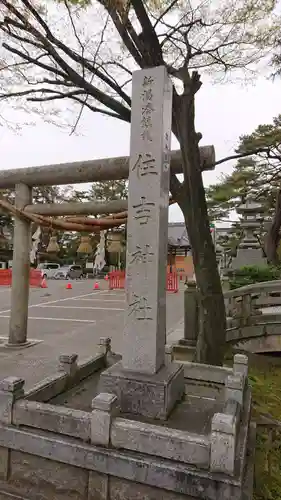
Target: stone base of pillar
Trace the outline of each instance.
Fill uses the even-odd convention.
[[[172,363],[162,367],[155,375],[124,370],[122,366],[122,362],[118,362],[102,373],[100,380],[99,391],[115,394],[117,397],[121,412],[138,415],[149,418],[162,420],[166,420],[175,406],[182,398],[184,394],[184,371],[181,365]]]
[[[13,350],[20,349],[24,349],[35,345],[41,342],[40,340],[31,340],[21,343],[10,343],[8,342],[4,343],[4,347],[8,349],[15,349]]]

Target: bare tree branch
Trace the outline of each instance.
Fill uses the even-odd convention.
[[[112,20],[115,26],[115,27],[124,43],[128,51],[134,59],[137,64],[142,68],[142,58],[138,48],[135,44],[132,38],[129,34],[125,26],[122,22],[118,14],[116,9],[112,8],[110,0],[98,0],[100,4],[104,6]]]
[[[130,105],[131,101],[127,94],[117,85],[111,80],[103,74],[92,64],[87,61],[82,57],[64,44],[53,35],[51,31],[42,18],[30,3],[28,0],[22,0],[27,9],[32,13],[38,22],[46,32],[46,37],[27,21],[25,23],[23,16],[12,7],[12,12],[20,18],[23,22],[21,29],[30,33],[43,44],[42,45],[63,70],[70,76],[79,80],[81,85],[84,80],[84,86],[88,86],[88,90],[91,95],[89,83],[69,66],[66,62],[56,51],[53,45],[60,49],[72,59],[88,69],[118,93],[126,103]],[[2,1],[11,8],[11,4],[5,0]],[[127,109],[123,106],[123,116]],[[95,93],[99,93],[98,89],[95,89]],[[118,103],[119,107],[123,105]]]
[[[70,67],[64,59],[59,55],[51,44],[38,32],[37,35],[45,46],[49,53],[58,64],[64,72],[58,71],[51,67],[47,67],[43,64],[44,68],[66,77],[66,79],[71,79],[76,86],[84,88],[87,92],[107,107],[111,107],[116,114],[120,114],[121,119],[130,122],[130,110],[122,104],[92,85],[77,73],[74,69]],[[5,44],[2,46],[11,52],[16,54],[27,61],[35,63],[34,59],[19,51]],[[42,67],[42,63],[37,64]]]
[[[54,73],[62,77],[67,79],[68,77],[67,73],[64,72],[59,70],[54,67],[41,62],[40,59],[46,55],[44,53],[40,56],[36,57],[32,57],[23,52],[20,51],[4,42],[2,46],[11,53],[16,55],[23,59],[25,61],[46,70],[46,71]]]
[[[69,8],[68,0],[63,0],[68,13],[69,18],[71,22],[72,29],[76,39],[81,49],[81,56],[83,63],[84,61],[84,47],[77,32],[74,21],[72,16],[70,6]],[[84,63],[82,66],[83,76],[84,79],[85,77],[85,72]]]
[[[104,41],[104,37],[105,31],[107,27],[109,17],[105,21],[102,31],[99,43],[95,53],[93,63],[92,61],[92,66],[96,68],[96,61],[99,50],[101,46]],[[84,102],[82,104],[79,112],[71,132],[73,134],[76,130],[82,115],[84,107],[87,105],[88,98],[88,94],[85,98]],[[91,84],[94,78],[95,74],[94,72],[91,78],[90,82]],[[119,86],[116,81],[116,86],[120,88],[120,86]],[[71,16],[71,21],[73,25],[73,22],[72,18]],[[78,36],[77,34],[76,32],[76,36]],[[130,101],[129,99],[129,103],[130,105]]]
[[[247,152],[231,155],[227,157],[221,159],[217,161],[216,161],[214,165],[216,166],[225,162],[242,158],[255,155],[261,153],[266,153],[270,154],[269,152],[269,148],[260,148]]]
[[[173,0],[169,6],[164,10],[156,21],[154,25],[153,26],[154,30],[161,21],[173,8],[178,2],[180,0]]]

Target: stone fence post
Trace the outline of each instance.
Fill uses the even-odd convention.
[[[77,363],[78,355],[76,354],[72,354],[68,355],[60,355],[59,358],[59,364],[58,369],[60,372],[64,372],[71,377],[73,377],[76,373],[78,368]]]
[[[236,430],[237,424],[234,415],[222,413],[218,413],[213,416],[211,427],[211,447],[210,468],[212,472],[219,472],[234,475],[235,463],[236,437]]]
[[[0,423],[10,425],[12,422],[12,414],[13,406],[16,400],[24,396],[24,387],[25,381],[20,378],[11,376],[4,379],[0,382]]]
[[[248,360],[247,356],[240,354],[234,355],[233,374],[227,376],[225,383],[225,406],[221,413],[217,413],[213,416],[211,426],[211,454],[210,467],[211,471],[225,473],[233,476],[235,472],[235,455],[240,422],[241,411],[243,411],[244,396],[247,386],[248,364]]]
[[[116,414],[118,410],[117,398],[115,395],[107,393],[99,393],[92,401],[92,408],[91,431],[91,444],[97,445],[108,446],[110,442],[110,435],[111,429],[112,419]]]
[[[252,313],[252,299],[251,294],[247,294],[242,296],[242,302],[241,307],[242,311],[241,326],[247,326],[250,324],[250,320]]]
[[[20,378],[11,376],[4,379],[0,382],[0,423],[6,425],[11,425],[13,420],[13,406],[16,400],[24,396],[24,387],[25,381]],[[0,479],[5,481],[8,479],[9,471],[9,458],[10,452],[9,448],[0,447]]]
[[[111,338],[109,337],[100,337],[99,343],[98,346],[98,352],[101,354],[107,355],[111,350]]]
[[[166,344],[165,347],[165,364],[169,365],[169,364],[173,362],[173,345]]]
[[[189,281],[186,288],[184,292],[184,342],[195,346],[197,341],[199,330],[199,295],[195,281]]]
[[[230,287],[229,276],[225,274],[221,276],[221,281],[222,291],[225,292],[229,291],[230,289]]]
[[[242,374],[246,379],[248,375],[248,358],[246,355],[242,354],[237,354],[235,355],[234,356],[234,360],[233,369],[234,375],[237,375]]]
[[[241,373],[236,373],[233,375],[229,375],[226,380],[225,387],[225,400],[233,400],[240,404],[242,409],[243,405],[244,395],[245,379],[244,375]]]

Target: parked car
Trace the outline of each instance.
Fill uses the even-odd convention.
[[[38,269],[40,269],[42,272],[42,277],[47,279],[54,278],[54,276],[61,266],[57,263],[51,263],[46,262],[39,264]]]
[[[56,279],[79,279],[83,277],[83,270],[81,266],[79,265],[70,265],[68,266],[61,266],[54,275],[55,280]]]

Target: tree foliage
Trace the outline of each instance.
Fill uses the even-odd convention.
[[[106,202],[106,201],[122,199],[127,199],[128,193],[127,182],[123,180],[117,180],[115,181],[101,182],[97,182],[93,183],[89,192],[88,193],[89,199],[101,201]]]
[[[246,158],[238,160],[232,172],[227,175],[223,175],[221,181],[207,189],[207,196],[211,218],[218,220],[229,216],[230,212],[236,208],[238,204],[244,201],[247,196],[262,203],[264,207],[265,213],[272,220],[266,239],[266,253],[269,261],[275,264],[279,261],[277,250],[280,240],[281,215],[280,200],[281,165],[281,114],[273,119],[272,124],[266,124],[258,126],[252,134],[241,136],[239,145],[236,151],[238,155],[248,154],[256,151],[257,153]]]
[[[49,119],[56,121],[60,101],[70,99],[77,110],[74,130],[85,108],[95,113],[102,113],[129,123],[131,115],[131,76],[135,69],[165,65],[174,82],[173,97],[172,131],[180,144],[184,178],[182,184],[173,173],[169,184],[173,199],[178,203],[183,212],[191,243],[196,276],[203,310],[198,346],[198,360],[213,363],[222,363],[225,339],[225,321],[224,304],[219,276],[216,270],[216,257],[210,232],[204,188],[200,168],[199,141],[203,136],[195,130],[195,97],[202,84],[199,72],[218,74],[223,76],[244,70],[251,76],[261,58],[267,54],[267,48],[275,32],[275,19],[273,15],[276,4],[274,0],[226,0],[219,2],[191,0],[187,2],[172,0],[159,2],[140,0],[93,0],[89,3],[64,0],[55,6],[53,2],[22,0],[1,0],[0,27],[4,42],[0,98],[12,100],[18,106],[27,101],[33,110],[49,110]]]
[[[116,181],[96,182],[91,184],[88,189],[83,191],[72,188],[67,197],[67,201],[75,202],[96,201],[100,201],[104,202],[121,199],[127,199],[128,192],[126,180],[118,180]],[[80,242],[80,235],[76,233],[65,232],[59,234],[59,240],[61,247],[60,257],[63,258],[73,259],[77,258],[77,249]],[[99,235],[93,235],[89,238],[94,251],[99,240]]]
[[[258,200],[265,204],[266,211],[270,213],[274,208],[277,193],[280,186],[281,174],[281,114],[273,119],[273,124],[260,125],[252,134],[241,136],[239,145],[236,151],[237,155],[250,153],[249,157],[239,159],[230,174],[224,174],[218,183],[210,186],[206,191],[212,217],[217,220],[228,216],[230,211],[235,209],[237,205],[246,195]]]
[[[247,193],[252,192],[252,189],[256,190],[257,184],[257,180],[256,163],[254,159],[250,158],[247,158],[238,160],[231,174],[223,174],[219,182],[209,186],[206,190],[209,214],[210,218],[215,221],[224,221],[230,216],[231,212],[237,208],[238,204],[240,204]]]
[[[106,202],[107,201],[127,198],[127,182],[123,181],[110,181],[101,183],[97,182],[90,185],[88,189],[82,191],[71,186],[42,186],[33,188],[33,203],[38,204],[48,204],[66,202],[75,202],[92,201],[97,200]],[[80,235],[72,232],[62,232],[58,231],[56,235],[61,248],[59,253],[58,258],[63,259],[73,260],[77,258],[77,251],[80,241]],[[0,216],[0,226],[5,227],[13,234],[13,217],[8,213],[2,213]],[[40,252],[45,252],[48,245],[51,232],[49,228],[42,228],[43,235],[40,247]],[[15,198],[15,192],[12,190],[2,190],[0,196],[11,203],[13,203]],[[99,240],[99,236],[96,234],[90,237],[91,243],[94,251]],[[36,224],[32,224],[32,234],[37,228]]]
[[[272,57],[271,61],[273,68],[273,77],[280,77],[281,75],[281,47],[280,30],[280,26],[276,33],[274,46],[272,52],[271,51]]]
[[[270,281],[279,280],[281,271],[280,268],[269,266],[246,266],[238,270],[233,271],[232,275],[230,275],[230,288],[233,289],[252,284]]]

